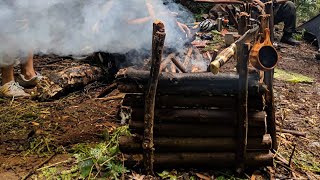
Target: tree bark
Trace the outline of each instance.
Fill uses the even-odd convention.
[[[155,166],[159,168],[163,168],[178,167],[180,168],[185,167],[193,167],[197,166],[210,168],[215,167],[221,168],[224,167],[234,167],[237,163],[235,159],[235,153],[224,153],[173,153],[167,154],[163,153],[155,154]],[[268,166],[273,166],[273,154],[268,151],[264,152],[250,152],[244,162],[249,166],[257,168],[257,167]],[[124,163],[128,166],[137,166],[142,160],[143,154],[132,154],[130,155],[125,155],[126,162]]]
[[[144,157],[144,163],[147,174],[153,175],[153,154],[154,150],[153,137],[154,112],[155,104],[155,99],[157,88],[160,71],[160,67],[165,38],[166,34],[165,33],[164,24],[160,21],[156,20],[153,24],[152,51],[152,63],[150,73],[148,86],[148,90],[146,91],[145,100],[144,126],[144,137],[143,141]]]
[[[155,104],[157,108],[167,108],[188,107],[192,108],[197,107],[215,107],[221,109],[231,109],[235,110],[237,101],[235,97],[231,96],[211,96],[189,95],[191,96],[183,95],[157,95],[156,98],[156,104]],[[144,97],[142,93],[138,94],[126,94],[124,99],[122,103],[123,106],[140,107],[144,107]],[[252,111],[256,110],[260,111],[264,110],[265,104],[264,100],[262,96],[253,97],[251,96],[248,100],[248,109],[252,110]]]
[[[154,138],[155,152],[199,152],[234,152],[238,149],[237,145],[236,138],[228,137],[204,138],[193,138],[195,137],[187,138],[165,137]],[[141,144],[142,144],[142,137],[134,137],[122,136],[119,141],[119,148],[122,153],[142,153],[143,151]],[[264,135],[270,138],[255,138],[248,138],[248,150],[269,150],[271,147],[271,139],[270,135]]]

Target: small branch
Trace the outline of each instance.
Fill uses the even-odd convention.
[[[172,54],[169,54],[165,60],[161,62],[160,71],[161,72],[166,68],[168,64],[175,55],[175,53],[170,53]]]
[[[107,97],[105,98],[94,98],[97,100],[107,101],[114,100],[123,99],[125,95],[126,94],[119,94],[119,95]]]
[[[276,130],[277,132],[284,133],[289,133],[293,135],[299,136],[306,137],[306,133],[304,132],[295,131],[295,130],[281,129],[277,127]]]
[[[291,154],[289,159],[288,166],[291,167],[291,162],[296,148],[296,144],[292,145],[294,146]]]
[[[181,72],[186,73],[187,73],[187,71],[185,67],[183,65],[180,60],[179,61],[176,57],[172,57],[171,59],[172,61]]]
[[[37,168],[38,169],[45,164],[51,160],[56,154],[55,152],[54,154],[53,154],[38,165],[32,169],[32,170],[28,172],[28,174],[23,177],[22,180],[25,180],[36,172]]]
[[[117,88],[117,84],[115,83],[112,84],[108,86],[104,89],[100,93],[97,97],[98,98],[104,97],[105,96],[112,92],[113,90]]]

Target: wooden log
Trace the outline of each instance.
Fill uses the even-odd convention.
[[[160,73],[160,67],[165,39],[166,35],[163,22],[157,20],[153,24],[152,47],[152,52],[151,67],[149,79],[148,84],[148,88],[145,95],[144,121],[144,136],[142,145],[143,149],[144,160],[144,164],[147,174],[153,175],[153,154],[154,150],[153,135],[154,117],[155,101],[156,92]],[[148,7],[149,10],[149,5]],[[150,9],[149,12],[150,14]]]
[[[238,149],[237,146],[236,138],[228,137],[222,138],[224,137],[208,138],[187,138],[165,137],[154,138],[155,152],[234,152]],[[122,136],[119,140],[119,148],[122,153],[136,153],[140,154],[143,150],[141,145],[142,143],[142,138],[137,136],[131,137],[126,136]],[[270,137],[265,139],[261,138],[248,138],[248,150],[269,150],[271,147],[271,140],[270,135],[265,135]]]
[[[171,58],[175,56],[175,53],[170,53],[172,54],[169,54],[165,60],[161,62],[160,71],[160,72],[164,71],[162,70],[165,69],[169,63],[170,61],[171,63]]]
[[[155,136],[176,137],[234,137],[238,136],[237,129],[235,126],[220,125],[194,124],[169,123],[155,123],[154,128],[154,132]],[[253,127],[248,129],[248,136],[251,137],[262,137],[265,133],[266,135],[266,128],[264,127]],[[133,121],[129,121],[129,126],[133,133],[143,134],[143,128],[144,130],[143,122]]]
[[[226,125],[233,126],[237,125],[237,115],[235,111],[229,110],[209,109],[211,110],[205,109],[155,109],[155,121],[161,123],[182,123],[180,124],[189,123],[199,124],[200,123],[205,124],[222,125]],[[248,115],[249,122],[250,127],[266,127],[266,115],[264,111],[259,112],[250,112]],[[132,121],[142,121],[144,115],[143,112],[144,112],[142,108],[131,108],[130,115]]]
[[[154,163],[157,168],[184,167],[198,167],[211,168],[216,167],[220,168],[225,167],[234,167],[237,163],[235,159],[235,153],[226,153],[220,152],[222,153],[167,153],[169,154],[163,153],[159,153],[155,154],[155,161]],[[245,160],[246,165],[257,168],[257,167],[268,166],[273,166],[273,154],[268,151],[266,152],[252,152],[248,153],[248,155]],[[136,166],[140,164],[142,160],[142,154],[132,154],[130,155],[126,154],[125,157],[126,160],[125,163],[128,166]]]
[[[193,53],[193,49],[191,46],[190,49],[189,47],[183,63],[184,67],[187,67],[185,68],[189,69],[189,67],[191,63],[190,64],[191,59],[192,51]]]
[[[238,171],[243,171],[245,166],[245,159],[247,150],[248,128],[248,110],[247,106],[248,104],[248,64],[249,50],[249,46],[246,44],[240,44],[237,48],[237,59],[239,70],[239,84],[238,105],[237,113],[238,121],[238,133],[237,144],[238,150],[236,154],[238,163]]]
[[[70,67],[58,72],[54,72],[45,77],[40,80],[35,89],[35,92],[33,98],[42,101],[54,100],[70,92],[83,87],[90,83],[100,79],[103,77],[103,69],[87,64],[78,65],[73,67]]]
[[[196,96],[176,95],[160,95],[156,97],[156,107],[166,108],[179,107],[214,107],[222,109],[236,109],[236,98],[232,96]],[[124,99],[122,103],[123,106],[140,107],[144,107],[144,98],[143,94],[139,93],[137,94],[126,94]],[[251,110],[256,110],[260,111],[264,110],[265,103],[263,97],[259,96],[260,97],[249,97],[248,102],[248,108]]]
[[[249,17],[248,13],[244,12],[241,12],[240,15],[238,25],[238,33],[241,35],[245,34],[245,33],[248,29],[248,23]]]
[[[172,57],[171,59],[172,61],[181,72],[186,73],[187,73],[187,71],[185,67],[183,65],[181,61],[176,58],[178,57]]]
[[[276,133],[276,125],[275,112],[274,101],[273,86],[273,82],[274,70],[269,70],[271,71],[266,71],[264,74],[264,82],[266,85],[268,90],[266,94],[266,105],[267,119],[268,131],[270,134],[272,138],[272,145],[274,150],[277,150],[278,147]],[[272,43],[274,39],[274,25],[273,6],[273,2],[270,0],[265,5],[265,9],[266,13],[270,15],[269,22],[270,32],[270,36]]]
[[[158,89],[159,94],[173,94],[196,95],[233,95],[238,94],[238,80],[239,76],[235,74],[225,74],[221,73],[217,75],[213,75],[212,73],[179,73],[175,74],[163,72],[160,76],[159,84]],[[127,68],[119,71],[117,75],[117,80],[118,88],[121,92],[128,93],[144,93],[146,89],[146,84],[148,75],[148,71],[135,70],[131,68]],[[256,74],[249,74],[249,96],[255,96],[259,95],[264,94],[265,88],[258,83],[260,77]]]

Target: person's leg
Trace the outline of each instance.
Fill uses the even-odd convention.
[[[292,34],[295,33],[296,29],[296,9],[294,3],[290,1],[288,1],[279,6],[275,15],[275,24],[279,23],[280,22],[284,22],[283,36],[281,40],[281,42],[287,43],[293,45],[297,45],[301,42],[294,40]]]
[[[13,65],[11,65],[9,66],[1,67],[2,77],[2,85],[3,85],[11,81],[14,81],[14,69]]]
[[[21,65],[21,74],[25,76],[23,77],[27,80],[28,80],[36,76],[36,73],[34,69],[33,62],[33,54],[34,53],[30,52],[27,58],[27,61]]]
[[[17,75],[17,82],[22,86],[26,88],[31,88],[37,85],[37,84],[40,80],[42,77],[41,75],[37,73],[34,69],[33,60],[33,54],[34,53],[30,52],[25,63],[21,64],[21,73],[18,77]]]
[[[11,97],[9,98],[16,97],[30,97],[30,95],[25,92],[24,91],[22,87],[17,83],[14,80],[14,70],[13,65],[11,65],[9,66],[1,67],[2,77],[2,86],[0,86],[0,96],[3,97]]]

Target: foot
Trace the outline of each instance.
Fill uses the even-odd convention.
[[[0,96],[4,97],[8,97],[10,98],[15,97],[19,97],[26,98],[31,96],[28,94],[23,90],[24,88],[19,85],[20,84],[14,81],[11,81],[7,83],[0,87]]]
[[[280,42],[288,44],[294,46],[300,45],[301,43],[301,42],[296,40],[291,36],[283,36],[280,41]]]
[[[42,75],[37,72],[35,72],[36,75],[28,79],[22,74],[19,74],[19,75],[16,79],[18,83],[22,86],[26,88],[28,88],[36,86],[38,82],[39,82],[42,77]]]

